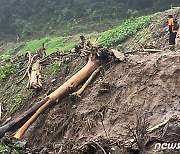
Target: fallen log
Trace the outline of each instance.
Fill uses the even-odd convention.
[[[80,96],[82,93],[86,88],[89,84],[100,71],[100,67],[98,67],[91,75],[88,79],[84,84],[78,91],[71,94],[72,97],[77,97],[75,96],[79,97],[80,97]]]
[[[76,87],[90,76],[94,70],[95,70],[99,67],[100,63],[96,60],[92,60],[94,57],[90,54],[88,62],[81,70],[74,75],[67,81],[57,89],[48,96],[48,99],[45,104],[42,105],[32,116],[17,132],[14,136],[15,138],[20,139],[21,139],[23,135],[31,124],[37,119],[39,115],[45,111],[46,109],[54,104],[55,104],[56,100],[62,99],[64,96],[75,90]]]
[[[5,134],[6,132],[13,131],[19,128],[34,114],[38,108],[44,104],[49,98],[47,96],[46,98],[35,104],[21,115],[17,118],[1,127],[0,128],[0,138],[2,138]]]

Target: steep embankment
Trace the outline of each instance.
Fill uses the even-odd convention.
[[[50,152],[59,153],[110,153],[134,153],[139,151],[145,153],[179,153],[175,150],[169,151],[155,150],[154,145],[158,142],[179,142],[180,128],[179,120],[180,107],[180,53],[167,51],[151,53],[144,52],[133,49],[133,52],[129,52],[125,54],[126,60],[119,63],[110,63],[104,66],[104,70],[88,88],[86,89],[81,98],[76,101],[67,97],[63,100],[59,101],[56,105],[44,112],[30,128],[23,138],[27,141],[27,148],[23,151],[34,153],[46,153]],[[15,117],[27,109],[32,104],[36,102],[59,86],[80,68],[85,62],[84,58],[79,57],[75,54],[62,57],[59,52],[48,56],[43,64],[44,84],[44,88],[42,92],[38,94],[33,91],[25,93],[24,88],[27,82],[25,79],[19,86],[15,84],[21,78],[22,70],[26,64],[26,59],[22,57],[9,62],[13,65],[7,66],[10,71],[5,73],[6,76],[1,83],[1,93],[5,93],[1,97],[1,101],[3,108],[2,117],[4,117],[3,121],[10,116]],[[156,24],[145,33],[149,35],[143,35],[143,29],[135,38],[131,38],[126,42],[131,47],[129,42],[134,41],[138,37],[141,39],[145,38],[144,44],[156,40],[157,28],[162,32],[166,29],[162,22],[152,22]],[[164,126],[159,128],[153,132],[148,134],[145,130],[171,118]],[[160,33],[160,40],[158,39],[156,47],[162,49],[165,45],[167,36]],[[165,12],[153,19],[166,22],[166,15],[170,12]],[[129,140],[133,138],[137,139],[133,145]],[[12,141],[5,139],[1,141],[7,144]],[[174,15],[177,10],[170,10]],[[158,44],[158,41],[163,43],[162,46]],[[137,46],[140,43],[134,42]],[[18,109],[23,109],[16,112],[14,112]]]
[[[26,137],[31,148],[34,147],[38,152],[49,151],[58,151],[61,147],[63,152],[67,153],[88,152],[93,148],[92,144],[98,149],[100,148],[92,142],[95,141],[99,143],[107,152],[110,151],[117,146],[119,150],[123,150],[124,142],[130,139],[128,129],[124,128],[130,123],[133,131],[136,125],[142,125],[141,127],[145,127],[146,124],[142,124],[144,120],[148,123],[148,128],[158,124],[174,116],[179,116],[180,82],[180,71],[179,67],[180,63],[180,57],[179,53],[165,52],[152,54],[146,53],[139,53],[127,56],[127,61],[114,65],[107,70],[103,76],[99,76],[95,82],[88,88],[79,101],[75,102],[70,101],[69,99],[61,101],[48,112],[41,116],[30,130]],[[166,125],[167,128],[166,133],[163,129],[163,133],[156,136],[159,140],[165,141],[166,134],[173,133],[178,135],[167,136],[174,139],[178,137],[179,132],[172,132],[169,125]],[[146,120],[144,119],[138,123],[137,122],[136,116],[142,116],[143,114],[147,114]],[[145,141],[144,146],[148,149],[148,139],[143,138]],[[178,130],[180,126],[176,124],[170,126]],[[88,149],[84,144],[89,144]]]

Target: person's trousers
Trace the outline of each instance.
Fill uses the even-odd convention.
[[[175,45],[176,34],[178,33],[173,33],[172,31],[169,35],[169,45]]]

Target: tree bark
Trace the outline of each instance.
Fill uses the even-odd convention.
[[[0,138],[3,137],[6,132],[13,131],[19,128],[34,114],[38,108],[44,104],[49,98],[47,96],[46,98],[35,104],[28,110],[26,111],[21,115],[17,118],[1,127],[0,128]]]
[[[34,114],[17,132],[14,137],[18,139],[21,139],[23,135],[31,124],[37,119],[40,114],[44,112],[47,108],[54,104],[55,104],[56,100],[62,99],[64,96],[75,90],[76,87],[85,80],[92,74],[92,72],[98,68],[100,64],[99,65],[98,61],[92,61],[92,57],[90,54],[89,58],[88,63],[78,72],[74,75],[67,81],[57,89],[48,96],[48,99],[45,104],[42,105]]]
[[[96,69],[91,75],[88,79],[83,85],[77,92],[72,93],[72,97],[76,97],[76,96],[80,97],[80,96],[87,87],[89,84],[100,71],[100,67]]]
[[[40,89],[42,88],[42,82],[41,69],[40,60],[36,60],[36,62],[32,65],[32,69],[29,73],[28,71],[29,81],[27,87],[27,88]]]

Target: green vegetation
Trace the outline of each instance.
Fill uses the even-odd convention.
[[[114,29],[110,30],[107,31],[103,33],[99,41],[99,45],[100,44],[104,46],[111,47],[117,46],[127,39],[128,37],[133,35],[137,33],[139,30],[143,29],[148,25],[150,20],[152,17],[152,15],[148,15],[150,16],[144,16],[136,18],[131,18],[125,21],[118,27]]]
[[[40,48],[41,48],[43,43],[45,43],[46,53],[47,55],[57,51],[59,50],[62,51],[71,50],[75,45],[79,43],[80,39],[79,40],[79,35],[77,35],[73,36],[62,37],[54,36],[47,36],[37,40],[28,41],[26,42],[22,42],[17,45],[16,50],[17,51],[19,55],[23,55],[28,51],[32,52],[30,53],[34,53]],[[100,34],[98,33],[90,33],[92,34],[84,35],[88,38],[92,40]],[[18,48],[19,50],[19,51],[17,50]]]
[[[0,87],[0,91],[1,93],[0,98],[2,102],[6,102],[7,103],[4,109],[6,112],[3,111],[3,115],[9,116],[15,112],[23,107],[28,100],[32,97],[33,93],[33,91],[31,90],[26,90],[25,88],[27,84],[27,80],[22,81],[20,84],[16,84],[17,80],[17,77],[16,80],[11,79],[6,82],[7,83],[2,83]],[[8,104],[7,101],[7,97],[8,99]]]
[[[105,46],[110,47],[119,45],[122,42],[128,37],[133,35],[138,31],[141,29],[143,29],[149,22],[152,16],[153,15],[148,15],[150,16],[145,16],[137,18],[131,18],[127,20],[126,20],[118,27],[114,29],[107,31],[103,33],[100,40],[99,39],[99,43]],[[20,48],[19,55],[23,55],[28,51],[32,51],[30,52],[34,53],[41,47],[43,43],[45,43],[46,53],[49,54],[50,54],[58,50],[64,51],[67,50],[71,50],[79,41],[79,35],[75,35],[77,36],[62,37],[54,36],[53,37],[49,36],[44,37],[38,40],[34,40],[20,43],[18,45],[16,48]],[[98,36],[101,34],[99,33],[92,33],[86,36],[92,39],[90,40],[92,40],[94,36]],[[20,46],[24,46],[22,48],[18,47]]]
[[[18,81],[19,77],[16,73],[20,68],[18,67],[20,67],[18,63],[19,62],[13,62],[9,61],[4,65],[0,66],[0,99],[3,104],[3,109],[2,113],[3,117],[9,116],[15,112],[16,110],[21,109],[22,106],[32,97],[33,91],[30,90],[26,91],[25,88],[27,84],[27,80],[23,80],[21,83],[17,84],[16,82]],[[4,107],[4,103],[6,104]]]
[[[29,41],[24,43],[24,48],[19,51],[19,54],[22,55],[26,53],[28,51],[33,52],[31,53],[35,53],[39,48],[41,48],[43,43],[45,43],[45,48],[47,49],[46,52],[48,54],[50,54],[57,51],[58,50],[64,51],[65,50],[70,50],[74,47],[76,43],[70,41],[70,37],[45,37],[39,40],[35,40]]]
[[[46,79],[47,79],[51,76],[52,76],[59,71],[64,67],[62,63],[61,62],[57,62],[43,69],[43,74],[45,78]]]
[[[7,64],[4,66],[0,66],[0,83],[7,78],[10,74],[14,73],[15,69],[15,65],[14,65],[10,63],[11,64]]]
[[[49,33],[56,31],[56,32],[60,29],[65,29],[70,26],[74,27],[72,23],[77,23],[82,26],[87,23],[91,23],[92,21],[97,23],[107,19],[109,20],[114,19],[124,19],[135,15],[139,15],[151,13],[157,11],[161,11],[170,8],[171,5],[176,5],[176,6],[180,4],[179,0],[175,0],[171,1],[167,0],[153,0],[149,1],[145,0],[118,0],[120,1],[114,0],[90,0],[54,0],[38,0],[34,1],[30,0],[25,0],[21,1],[15,0],[0,0],[0,14],[1,12],[0,21],[0,35],[0,39],[9,35],[14,35],[15,37],[18,35],[24,38],[28,36],[34,35],[39,36],[39,35],[43,36]]]
[[[8,152],[6,153],[10,152],[11,149],[7,146],[6,145],[0,144],[0,153],[5,153]]]
[[[2,60],[10,58],[10,55],[8,54],[2,54],[4,55],[0,55],[0,60]]]
[[[31,90],[24,91],[26,90],[21,88],[25,88],[22,86],[27,86],[23,84],[20,87],[20,88],[15,85],[14,84],[12,88],[18,88],[13,90],[17,92],[19,93],[16,93],[13,97],[11,101],[10,99],[9,105],[8,103],[6,110],[7,108],[8,114],[12,114],[16,111],[21,109],[26,102],[32,97],[33,91]]]
[[[12,154],[18,154],[18,153],[15,149],[11,148],[6,145],[2,144],[0,144],[0,153],[4,154],[8,153],[7,154],[11,153]]]

